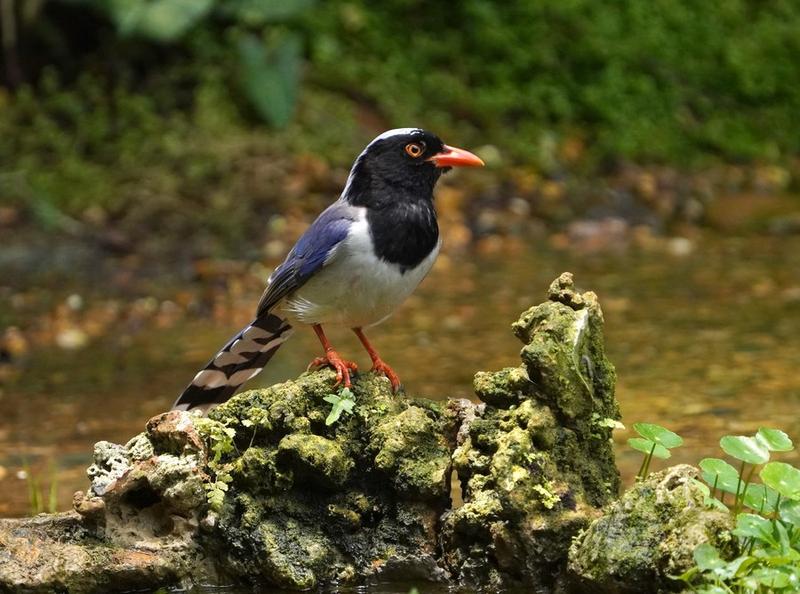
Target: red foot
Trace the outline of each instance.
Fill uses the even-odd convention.
[[[397,392],[401,386],[399,377],[390,366],[378,357],[373,360],[373,366],[371,371],[383,374],[390,380],[393,392]]]
[[[336,376],[337,380],[335,386],[342,384],[347,388],[351,388],[351,382],[350,371],[357,371],[357,363],[342,359],[337,352],[331,349],[327,351],[325,356],[316,358],[309,364],[308,369],[324,366],[331,366],[336,372]]]

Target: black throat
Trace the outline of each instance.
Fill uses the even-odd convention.
[[[388,263],[398,265],[403,273],[418,266],[438,245],[439,231],[433,200],[433,187],[439,176],[398,180],[387,180],[368,171],[364,161],[356,163],[345,198],[352,205],[366,207],[368,223],[374,250],[378,257]]]

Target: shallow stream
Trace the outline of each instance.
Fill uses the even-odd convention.
[[[760,426],[779,427],[800,443],[800,237],[698,238],[690,242],[581,252],[556,249],[549,243],[510,243],[501,249],[446,254],[410,301],[390,321],[368,333],[385,359],[392,363],[410,393],[438,398],[470,396],[473,371],[517,365],[520,345],[508,328],[521,310],[544,300],[549,282],[565,269],[574,272],[578,286],[596,291],[605,312],[607,352],[618,370],[618,394],[625,426],[645,420],[664,424],[685,437],[685,446],[675,451],[673,462],[696,462],[706,456],[721,456],[717,443],[721,435],[753,432]],[[155,307],[163,313],[140,322],[130,312],[79,348],[68,342],[33,348],[0,378],[0,516],[23,516],[31,510],[31,476],[45,505],[52,494],[59,510],[69,509],[73,491],[87,488],[85,473],[95,440],[122,442],[141,430],[147,418],[165,410],[196,370],[247,318],[259,295],[259,282],[236,283],[236,268],[225,283],[225,297],[210,297],[211,309],[186,307],[182,316],[168,313],[212,290],[205,281],[183,285],[159,276],[138,284],[139,302],[148,290],[162,297],[147,297],[142,307]],[[23,328],[31,324],[30,292],[47,293],[50,305],[74,300],[77,293],[84,309],[109,297],[104,284],[55,276],[59,281],[31,288],[18,278],[0,294],[0,314],[5,322]],[[264,385],[296,376],[318,352],[313,333],[301,329],[251,386]],[[618,464],[627,484],[639,466],[640,456],[623,445],[630,431],[617,431]],[[330,331],[329,336],[339,348],[366,366],[369,361],[349,332]],[[16,291],[28,292],[28,301],[20,305]]]

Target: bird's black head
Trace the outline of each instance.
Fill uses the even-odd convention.
[[[387,131],[375,138],[364,150],[353,165],[343,195],[353,205],[376,206],[388,201],[407,200],[432,200],[433,187],[443,173],[456,166],[482,166],[483,162],[478,157],[467,151],[445,145],[436,134],[417,128],[401,128]]]

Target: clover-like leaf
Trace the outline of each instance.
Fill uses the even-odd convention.
[[[758,431],[755,438],[770,451],[779,452],[791,451],[794,447],[793,443],[786,433],[778,429],[766,428],[761,427]]]
[[[760,476],[764,484],[778,492],[783,497],[787,499],[800,499],[800,470],[787,463],[779,462],[770,462],[764,466],[760,473]]]
[[[671,455],[668,449],[661,445],[648,439],[642,438],[629,438],[627,443],[630,447],[647,455],[652,454],[654,457],[662,459],[668,459]]]
[[[670,449],[683,445],[683,439],[675,433],[657,424],[645,423],[636,423],[632,426],[638,434],[644,438],[663,446],[665,448]]]
[[[722,511],[728,511],[728,507],[719,500],[711,496],[711,492],[709,486],[705,483],[696,479],[692,478],[691,482],[699,489],[703,496],[703,501],[705,506],[719,509]]]
[[[778,495],[776,491],[762,484],[752,483],[747,486],[747,488],[742,498],[743,504],[748,507],[761,513],[768,514],[773,513],[778,502]]]
[[[738,536],[745,538],[754,538],[768,544],[774,544],[777,542],[773,534],[773,530],[771,521],[758,515],[746,513],[739,513],[736,519],[736,527],[733,532]]]
[[[720,445],[725,453],[737,459],[750,464],[763,464],[769,460],[769,450],[761,443],[752,437],[744,436],[724,436],[720,441]]]
[[[694,550],[693,556],[696,564],[703,571],[708,571],[722,568],[726,565],[725,561],[721,559],[717,550],[715,547],[708,543],[703,543]]]
[[[800,501],[796,500],[786,500],[781,502],[779,509],[779,513],[781,520],[800,528]]]
[[[700,461],[699,465],[703,479],[711,486],[729,493],[736,493],[739,482],[739,475],[736,469],[725,461],[717,458],[706,458]]]
[[[751,572],[748,577],[757,581],[760,585],[773,590],[783,589],[790,584],[790,575],[782,570],[783,568],[764,567]]]

